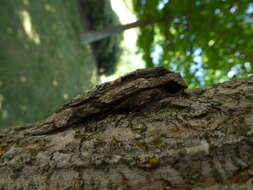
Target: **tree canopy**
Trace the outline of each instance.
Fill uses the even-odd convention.
[[[208,84],[242,76],[246,76],[253,72],[252,64],[253,60],[253,4],[251,0],[243,0],[239,1],[233,0],[194,0],[154,0],[150,1],[146,0],[132,0],[133,10],[139,19],[152,18],[166,18],[166,21],[140,28],[137,45],[142,53],[147,67],[152,67],[156,65],[163,65],[173,70],[180,71],[184,77],[192,86]]]

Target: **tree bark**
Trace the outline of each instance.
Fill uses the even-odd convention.
[[[0,134],[0,190],[32,190],[36,189],[45,190],[56,190],[60,189],[73,190],[152,190],[227,189],[252,189],[253,165],[253,76],[250,77],[197,89],[185,90],[186,84],[180,76],[161,67],[157,68],[138,70],[115,81],[99,85],[95,90],[79,96],[64,106],[45,121],[25,126],[2,130]]]

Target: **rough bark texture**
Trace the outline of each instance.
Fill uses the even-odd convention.
[[[143,190],[196,189],[252,189],[253,165],[253,77],[246,78],[193,90],[185,91],[186,85],[179,75],[159,67],[159,68],[139,70],[115,81],[98,86],[94,91],[79,96],[67,104],[45,121],[35,124],[14,129],[7,129],[0,132],[0,190],[31,190],[35,189],[46,190],[66,189],[70,190],[110,190]]]

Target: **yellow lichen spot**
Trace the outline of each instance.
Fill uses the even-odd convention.
[[[57,85],[58,87],[58,81],[57,80],[53,80],[52,83],[52,85],[56,87]]]
[[[1,156],[6,153],[5,152],[4,150],[0,150],[0,156]]]
[[[159,164],[159,158],[149,158],[148,163],[148,167],[150,168],[154,168],[158,166]]]
[[[139,157],[138,163],[142,165],[143,167],[148,168],[155,168],[159,166],[159,160],[160,162],[159,158],[145,157]]]

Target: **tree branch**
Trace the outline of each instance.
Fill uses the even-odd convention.
[[[65,105],[53,116],[52,125],[57,126],[53,131],[48,121],[14,129],[7,129],[0,132],[0,189],[6,190],[59,189],[89,190],[98,189],[127,189],[131,190],[170,189],[182,190],[197,189],[221,189],[221,186],[232,186],[231,189],[252,188],[250,183],[252,179],[253,151],[253,76],[246,78],[205,87],[200,89],[184,90],[186,86],[182,79],[176,74],[161,68],[139,70],[113,82],[100,85],[93,91],[79,96],[69,103]],[[65,120],[64,110],[72,110],[73,115]]]
[[[152,18],[140,20],[138,21],[123,25],[120,25],[109,27],[99,31],[88,31],[82,34],[81,35],[81,43],[86,44],[92,43],[98,41],[112,36],[129,29],[137,27],[140,27],[152,24],[159,22],[163,22],[167,20],[169,18],[168,14],[167,16],[157,19]]]

